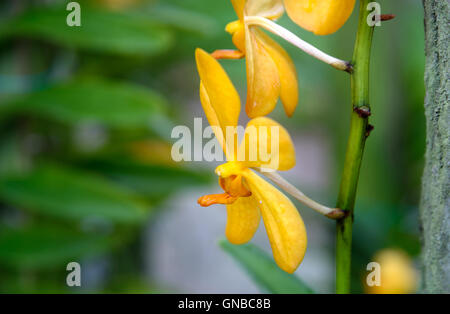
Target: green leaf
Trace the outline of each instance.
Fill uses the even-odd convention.
[[[84,122],[96,122],[108,127],[123,129],[151,128],[151,122],[159,117],[164,118],[167,103],[159,94],[145,88],[130,84],[90,79],[74,81],[31,93],[19,98],[12,98],[4,103],[3,109],[4,113],[24,113],[68,124],[78,124]]]
[[[206,15],[189,10],[164,3],[157,3],[149,8],[151,10],[144,10],[139,14],[144,14],[153,21],[169,26],[181,31],[185,31],[195,33],[206,36],[212,36],[220,32],[221,30],[216,20]]]
[[[83,233],[65,228],[57,227],[49,225],[40,225],[27,228],[17,229],[2,226],[0,233],[0,263],[7,266],[17,268],[52,268],[58,265],[72,261],[76,261],[80,262],[80,258],[99,254],[110,248],[118,240],[108,235],[104,235]],[[63,267],[59,270],[66,271]]]
[[[192,187],[193,185],[197,185],[209,183],[211,178],[210,173],[208,172],[176,166],[157,164],[142,163],[122,156],[118,158],[94,159],[88,161],[84,166],[102,173],[118,182],[131,188],[153,201],[158,201],[170,194],[175,192],[179,189]]]
[[[285,272],[277,266],[271,257],[255,246],[251,244],[238,245],[234,245],[225,239],[221,239],[219,243],[223,250],[230,254],[247,272],[255,282],[261,289],[270,293],[283,294],[310,294],[315,292],[310,288],[296,276]]]
[[[44,40],[72,48],[79,48],[97,52],[137,56],[149,56],[162,53],[172,45],[172,33],[168,30],[143,17],[93,8],[88,5],[83,5],[81,12],[81,26],[68,26],[66,20],[69,13],[64,7],[50,7],[30,10],[19,16],[0,25],[0,40],[15,36],[21,36]]]
[[[82,219],[86,218],[101,219],[106,219],[113,222],[124,223],[134,223],[143,222],[146,218],[149,210],[148,205],[133,193],[100,177],[77,170],[72,170],[52,165],[43,165],[29,172],[21,174],[11,174],[0,177],[0,197],[3,201],[22,208],[28,209],[40,214],[69,219]]]

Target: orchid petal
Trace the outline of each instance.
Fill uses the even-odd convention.
[[[305,227],[302,219],[297,210],[290,200],[282,193],[266,181],[250,170],[243,174],[249,187],[253,194],[260,204],[260,208],[265,226],[272,249],[274,258],[280,268],[289,273],[293,273],[297,268],[303,259],[306,251],[307,241],[307,236]]]
[[[289,17],[297,24],[303,28],[312,32],[317,35],[325,35],[333,33],[343,26],[352,13],[355,4],[355,0],[284,0],[284,4]]]
[[[240,99],[238,94],[228,76],[218,61],[214,59],[211,55],[201,49],[196,49],[196,56],[197,66],[201,81],[200,86],[200,94],[201,102],[207,118],[212,127],[219,127],[223,134],[218,134],[218,130],[214,130],[219,143],[224,147],[226,130],[227,127],[237,127],[240,110]]]
[[[238,160],[243,162],[246,167],[257,167],[268,168],[281,171],[288,170],[294,167],[296,162],[295,155],[295,148],[287,130],[281,125],[275,121],[266,117],[259,117],[249,121],[245,130],[244,138],[239,147]]]
[[[258,38],[263,43],[266,50],[269,53],[276,65],[278,70],[281,87],[280,96],[282,102],[286,113],[288,117],[292,116],[298,103],[298,85],[297,74],[295,66],[290,57],[285,50],[261,30],[258,30]]]
[[[260,211],[257,202],[253,196],[247,197],[240,197],[232,204],[227,206],[227,222],[225,234],[229,241],[234,244],[242,244],[248,242],[254,235],[258,228],[260,220]]]
[[[281,0],[247,0],[247,3],[245,7],[245,16],[259,16],[271,19],[276,19],[280,17],[284,13],[284,9],[283,4]]]
[[[247,76],[247,95],[246,112],[250,118],[267,115],[274,109],[280,94],[280,80],[277,67],[271,56],[264,46],[264,44],[258,38],[256,30],[252,27],[246,27],[245,38],[246,36],[246,54]]]
[[[239,20],[243,21],[244,15],[244,11],[246,3],[247,0],[231,0],[233,7],[239,19]]]

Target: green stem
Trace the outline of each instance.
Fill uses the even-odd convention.
[[[337,203],[337,207],[348,211],[350,213],[346,217],[337,221],[336,265],[336,293],[350,293],[350,287],[351,253],[353,217],[354,206],[359,175],[362,158],[366,139],[369,130],[368,117],[370,115],[369,94],[369,72],[370,54],[374,27],[369,26],[367,22],[367,16],[371,12],[367,11],[367,6],[370,0],[360,0],[359,22],[353,58],[352,63],[354,68],[351,76],[352,106],[350,131],[340,189]]]

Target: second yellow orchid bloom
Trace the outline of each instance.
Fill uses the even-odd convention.
[[[281,0],[231,0],[239,20],[229,23],[226,27],[226,31],[232,35],[232,41],[238,50],[217,50],[212,55],[218,59],[234,59],[246,57],[247,79],[247,91],[246,112],[250,118],[267,115],[274,109],[279,98],[281,98],[286,114],[292,117],[298,102],[298,82],[295,67],[291,59],[284,49],[261,30],[254,26],[247,26],[244,22],[246,16],[258,16],[270,19],[276,19],[282,15],[284,10]]]
[[[288,15],[294,22],[303,28],[317,35],[325,35],[333,33],[343,26],[350,16],[353,10],[355,4],[355,0],[284,0],[284,4]]]
[[[196,56],[197,65],[200,77],[200,94],[202,105],[209,123],[214,129],[217,138],[225,152],[228,162],[216,168],[216,172],[219,177],[219,183],[225,193],[204,196],[198,199],[199,205],[206,206],[214,204],[224,204],[227,208],[227,216],[226,235],[229,241],[234,244],[242,244],[250,240],[258,228],[261,216],[264,222],[275,260],[281,269],[289,273],[294,272],[302,261],[306,250],[307,242],[306,230],[302,219],[292,202],[282,193],[250,169],[252,167],[271,167],[271,164],[258,158],[252,161],[246,158],[239,160],[237,154],[243,151],[247,154],[252,143],[250,128],[256,129],[276,127],[278,131],[279,145],[277,150],[269,144],[274,133],[269,133],[266,138],[261,138],[260,132],[256,132],[256,146],[258,152],[263,151],[275,154],[279,162],[273,168],[277,170],[287,170],[295,166],[295,153],[293,144],[286,130],[276,122],[268,118],[263,117],[255,118],[248,123],[244,136],[245,141],[236,149],[234,141],[230,143],[229,138],[224,136],[229,128],[237,128],[240,109],[240,99],[232,83],[218,61],[201,49],[196,49]]]

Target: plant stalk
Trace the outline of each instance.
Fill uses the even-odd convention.
[[[350,293],[351,255],[353,215],[357,186],[363,154],[366,139],[372,127],[368,123],[368,117],[370,116],[369,93],[369,72],[370,56],[374,27],[368,25],[367,18],[370,11],[367,10],[367,6],[370,0],[360,0],[360,6],[358,27],[353,57],[352,61],[353,67],[353,72],[351,75],[351,84],[352,106],[350,129],[346,152],[345,161],[337,203],[336,207],[350,212],[346,217],[337,221],[336,264],[336,292],[340,294]]]

